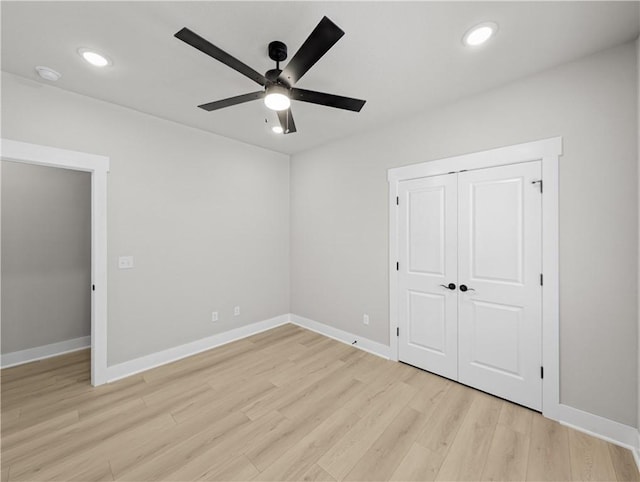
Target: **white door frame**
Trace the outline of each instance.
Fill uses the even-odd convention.
[[[95,386],[106,383],[107,357],[107,174],[109,170],[109,158],[104,156],[89,154],[5,139],[0,139],[0,157],[4,160],[83,171],[91,173],[91,283],[96,288],[92,292],[91,315],[91,383]]]
[[[399,182],[407,180],[438,175],[466,170],[472,170],[538,160],[542,160],[542,178],[544,192],[542,198],[542,266],[544,277],[544,283],[542,287],[542,360],[544,368],[544,377],[542,381],[542,405],[544,415],[555,420],[560,418],[559,359],[559,272],[558,213],[558,179],[559,157],[562,153],[562,137],[541,140],[400,167],[388,169],[389,195],[389,248],[390,312],[390,359],[398,362],[398,339],[396,334],[399,325],[398,314],[398,273],[396,265],[399,253],[397,202]]]

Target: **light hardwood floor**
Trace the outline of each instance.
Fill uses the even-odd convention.
[[[87,350],[2,371],[2,481],[13,480],[323,480],[640,480],[630,452],[560,425],[526,409],[403,364],[387,361],[290,324],[96,389],[90,386]]]

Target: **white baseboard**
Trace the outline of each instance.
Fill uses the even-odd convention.
[[[640,427],[637,431],[636,436],[636,446],[633,450],[632,448],[632,453],[634,457],[635,462],[639,472],[640,472]]]
[[[564,404],[560,404],[557,408],[557,412],[558,416],[557,421],[561,424],[631,450],[640,469],[638,449],[640,449],[640,442],[638,429],[597,415],[592,414]]]
[[[327,325],[295,314],[290,314],[290,321],[291,323],[318,333],[328,337],[355,347],[384,358],[389,359],[390,353],[390,347],[379,343]]]
[[[111,382],[169,363],[188,357],[213,348],[286,324],[289,322],[289,315],[281,315],[276,317],[247,325],[192,342],[151,354],[129,361],[107,367],[106,382]]]
[[[33,348],[23,350],[0,355],[0,367],[5,368],[53,357],[91,347],[91,336],[86,336]]]

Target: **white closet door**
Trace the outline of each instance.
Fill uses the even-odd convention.
[[[540,283],[541,263],[541,202],[540,185],[532,182],[541,179],[541,162],[536,161],[466,172],[458,174],[459,208],[458,232],[459,314],[459,362],[458,373],[460,382],[537,410],[541,410],[541,287]]]
[[[400,182],[399,223],[399,360],[452,379],[457,379],[457,288],[448,289],[449,283],[457,283],[456,221],[457,213],[457,192],[456,174],[451,174]]]

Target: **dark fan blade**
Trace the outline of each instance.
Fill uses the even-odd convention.
[[[248,66],[209,42],[187,28],[184,28],[177,32],[174,36],[195,48],[221,62],[249,78],[259,84],[264,86],[268,81],[263,75]]]
[[[254,92],[229,98],[200,105],[198,107],[208,111],[211,111],[255,100],[259,99],[265,96],[265,91]]]
[[[291,99],[337,108],[358,112],[360,111],[366,102],[367,101],[363,100],[346,97],[319,92],[295,88],[291,88],[290,93]]]
[[[293,57],[285,68],[280,74],[279,79],[284,83],[290,86],[294,85],[344,34],[344,32],[326,17],[323,18]]]
[[[297,132],[294,120],[292,114],[290,107],[289,109],[277,112],[278,117],[280,125],[282,128],[284,134],[288,134],[292,133]]]

